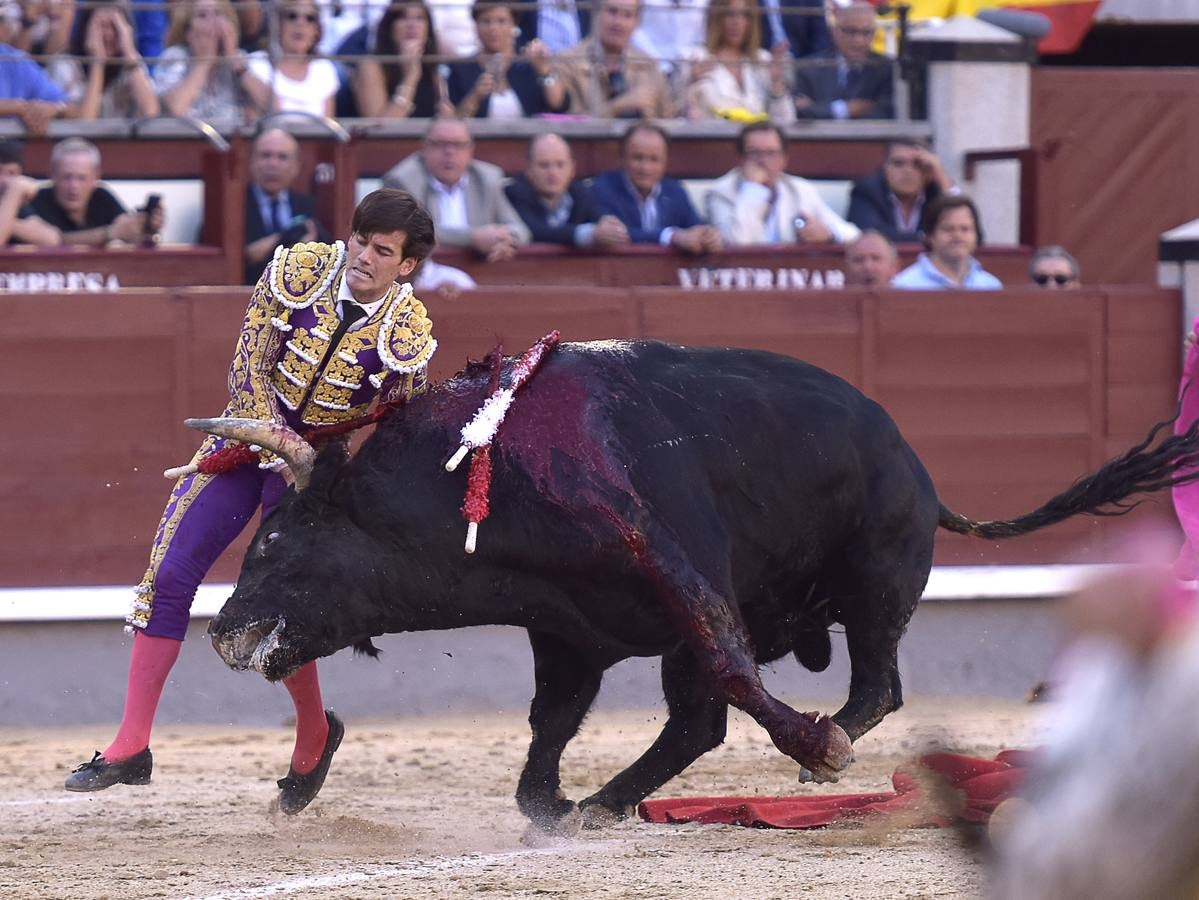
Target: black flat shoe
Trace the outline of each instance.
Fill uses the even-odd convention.
[[[290,766],[288,775],[277,782],[280,789],[279,800],[279,809],[287,815],[295,815],[304,809],[317,795],[322,787],[328,772],[332,757],[338,748],[344,735],[344,723],[330,710],[324,710],[329,726],[329,730],[324,750],[316,766],[311,773],[303,774],[296,773]]]
[[[120,762],[110,763],[101,757],[97,750],[92,760],[77,767],[66,779],[65,789],[69,791],[83,792],[103,790],[116,784],[143,785],[150,783],[153,764],[152,754],[149,747],[134,756]]]

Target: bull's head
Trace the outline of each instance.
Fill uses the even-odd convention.
[[[374,540],[337,501],[334,487],[346,463],[345,446],[337,442],[319,454],[288,427],[254,420],[224,419],[188,420],[188,425],[214,434],[256,444],[277,453],[289,466],[296,485],[260,525],[247,551],[235,591],[209,626],[209,635],[218,654],[232,669],[254,669],[271,681],[285,678],[305,663],[351,645],[369,646],[369,637],[383,630],[375,625],[379,608],[370,600],[381,579],[379,556],[373,549]]]

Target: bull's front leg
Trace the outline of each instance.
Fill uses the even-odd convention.
[[[598,693],[603,672],[588,666],[578,650],[555,636],[530,630],[529,635],[534,657],[535,691],[529,714],[532,737],[527,760],[519,780],[516,797],[521,812],[545,832],[573,833],[580,827],[576,804],[566,798],[560,788],[560,759],[565,746],[575,735]]]
[[[852,761],[852,744],[846,732],[829,717],[813,713],[800,713],[770,695],[762,685],[747,634],[732,602],[733,590],[727,578],[719,591],[696,568],[675,541],[660,528],[645,535],[630,528],[623,532],[626,543],[641,567],[655,583],[662,598],[701,667],[707,670],[721,698],[750,715],[769,735],[777,748],[809,771],[819,781],[837,781],[838,773]]]

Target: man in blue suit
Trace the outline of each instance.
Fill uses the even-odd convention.
[[[836,11],[832,33],[834,47],[811,57],[796,66],[794,91],[797,113],[800,117],[842,119],[855,118],[894,118],[892,66],[890,60],[870,50],[877,26],[875,9],[867,2],[855,2]]]
[[[722,250],[722,238],[714,227],[703,222],[696,212],[681,182],[665,176],[669,139],[662,127],[646,122],[639,122],[626,131],[621,142],[622,169],[601,174],[593,180],[592,197],[598,215],[612,215],[623,222],[633,243],[657,244],[694,254],[713,253]]]

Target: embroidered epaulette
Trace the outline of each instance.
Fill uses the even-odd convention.
[[[389,371],[403,373],[411,373],[425,368],[436,350],[437,342],[432,336],[432,323],[423,304],[413,295],[411,284],[405,283],[387,309],[379,330],[377,347],[380,358]],[[378,378],[377,388],[381,382],[381,377],[372,375],[372,383]]]
[[[269,272],[269,282],[271,293],[278,302],[291,309],[302,309],[311,305],[317,297],[329,287],[341,267],[345,257],[344,242],[338,241],[331,245],[318,242],[299,243],[291,247],[280,247],[276,249]]]

